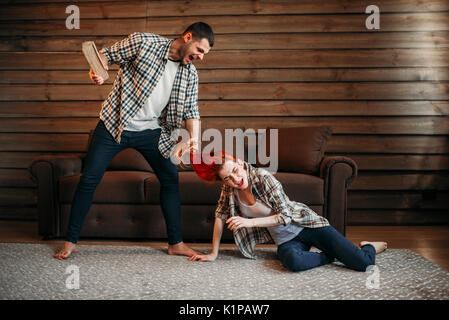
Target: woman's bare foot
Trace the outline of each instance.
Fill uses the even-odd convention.
[[[171,255],[183,255],[187,256],[200,255],[203,253],[199,252],[198,252],[187,246],[184,242],[181,242],[174,245],[169,245],[168,248],[168,254]]]
[[[376,251],[376,254],[380,253],[387,249],[387,243],[385,242],[377,242],[361,241],[359,245],[361,248],[364,245],[369,244],[373,245]]]
[[[66,241],[63,246],[54,256],[54,258],[60,259],[59,260],[68,258],[72,252],[74,253],[78,252],[78,249],[77,249],[75,244],[71,242]]]

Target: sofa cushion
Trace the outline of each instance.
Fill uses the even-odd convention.
[[[152,178],[157,180],[154,174],[148,172],[130,171],[107,171],[95,191],[93,202],[98,203],[145,203],[145,180]],[[59,181],[59,198],[61,203],[71,203],[73,199],[81,174],[69,177],[61,178]]]
[[[305,174],[291,173],[285,173],[279,172],[274,175],[281,183],[290,200],[312,205],[322,205],[324,202],[323,185],[324,181],[318,177]],[[216,205],[220,195],[222,183],[218,182],[210,184],[204,182],[195,174],[195,172],[179,172],[179,185],[181,204]],[[154,177],[146,180],[145,184],[146,196],[148,203],[153,204],[158,204],[160,196],[160,185],[158,179]]]
[[[303,203],[307,205],[320,205],[324,204],[324,180],[318,177],[312,175],[295,173],[289,173],[279,172],[274,174],[275,178],[281,183],[285,192],[290,200]]]
[[[332,133],[332,128],[328,126],[318,126],[316,127],[302,127],[278,128],[278,171],[283,172],[290,172],[305,173],[317,175],[319,172],[319,167],[327,146],[328,140]],[[267,138],[267,150],[269,150],[270,142]],[[268,133],[270,128],[267,128],[267,137],[269,137]]]
[[[199,204],[203,205],[208,204],[217,204],[221,189],[221,183],[218,182],[210,184],[203,181],[192,171],[186,171],[182,172],[179,172],[179,187],[181,204]],[[148,202],[152,204],[160,203],[160,184],[157,178],[155,179],[147,179],[145,183],[146,185],[145,189],[147,193],[146,196]]]
[[[123,204],[93,203],[84,221],[81,233],[81,237],[124,238],[140,238],[165,239],[167,238],[165,221],[159,205],[131,204]],[[60,219],[62,236],[66,235],[67,228],[70,217],[70,204],[61,204],[61,214]]]

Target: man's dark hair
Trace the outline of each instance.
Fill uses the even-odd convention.
[[[208,40],[210,47],[213,47],[214,43],[214,35],[211,27],[207,24],[203,22],[197,22],[187,27],[187,28],[183,33],[183,35],[187,33],[188,32],[192,32],[192,36],[197,39],[200,40],[204,38]]]

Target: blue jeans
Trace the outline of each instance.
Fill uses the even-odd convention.
[[[95,189],[100,182],[108,165],[115,155],[126,148],[133,148],[140,152],[149,163],[160,182],[161,187],[160,194],[160,201],[166,224],[169,244],[175,244],[182,241],[181,222],[181,208],[178,181],[178,172],[176,167],[170,160],[163,157],[158,150],[158,143],[161,132],[161,129],[147,130],[137,132],[127,131],[123,131],[121,137],[121,142],[117,143],[105,127],[104,123],[100,120],[95,129],[88,152],[85,159],[83,172],[78,185],[72,202],[71,211],[67,233],[66,240],[75,243],[78,241],[84,219],[91,205]]]
[[[374,265],[376,253],[374,246],[369,244],[365,245],[360,248],[353,244],[334,228],[331,226],[316,228],[305,228],[293,239],[279,245],[277,250],[278,256],[284,266],[291,271],[302,271],[330,263],[337,259],[351,269],[364,272],[369,265]],[[310,252],[311,245],[317,248],[323,252]]]

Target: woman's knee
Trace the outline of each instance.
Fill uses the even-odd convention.
[[[302,271],[309,269],[307,265],[303,262],[303,259],[301,259],[302,254],[293,248],[289,248],[282,250],[278,251],[278,256],[284,267],[285,267],[291,271],[295,272]]]

